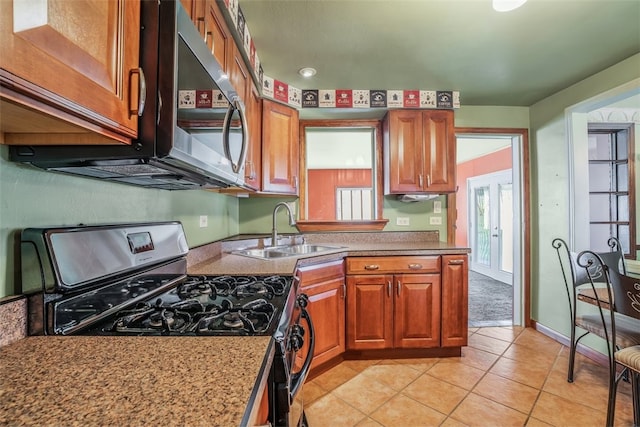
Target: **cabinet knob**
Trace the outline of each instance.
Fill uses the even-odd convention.
[[[408,268],[412,270],[418,270],[423,268],[422,264],[414,263],[408,265]]]
[[[379,266],[374,264],[370,265],[365,265],[364,268],[366,270],[375,270],[379,269]]]

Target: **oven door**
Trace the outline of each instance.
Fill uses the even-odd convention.
[[[289,412],[288,423],[289,426],[305,426],[307,425],[304,413],[304,406],[302,389],[308,375],[313,357],[315,346],[315,333],[313,323],[310,315],[306,308],[308,302],[308,298],[305,294],[301,294],[298,299],[298,304],[300,312],[299,319],[304,320],[304,327],[299,320],[294,327],[292,336],[289,338],[296,341],[295,346],[296,350],[290,354],[292,370],[289,381],[290,399],[291,404]],[[300,357],[297,357],[304,347],[308,351]],[[308,346],[303,345],[305,340],[308,340]],[[302,360],[302,356],[305,360],[301,363],[298,361]]]
[[[301,293],[295,300],[291,297],[291,314],[285,321],[288,325],[275,335],[278,343],[276,357],[272,372],[273,380],[272,385],[273,425],[278,426],[305,426],[302,388],[310,370],[315,344],[315,334],[313,324],[309,313],[305,308],[308,302],[308,297]],[[307,353],[302,357],[302,349],[307,349]]]

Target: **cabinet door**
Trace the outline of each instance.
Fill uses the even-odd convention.
[[[249,129],[249,142],[245,166],[245,185],[255,190],[261,190],[262,166],[262,102],[258,91],[252,81],[247,91],[246,111]]]
[[[442,334],[441,345],[445,347],[467,346],[468,330],[468,259],[467,255],[443,255],[442,260]]]
[[[229,76],[229,80],[232,86],[237,92],[244,104],[246,104],[247,100],[247,88],[250,87],[251,79],[239,49],[234,44],[231,47],[232,58],[230,63]]]
[[[455,191],[456,144],[454,126],[454,114],[452,110],[433,110],[423,112],[422,123],[423,128],[425,176],[426,182],[423,183],[425,191],[442,193]]]
[[[393,347],[393,298],[392,291],[393,275],[354,275],[347,277],[347,349],[352,350],[381,349]]]
[[[440,346],[440,274],[396,274],[394,278],[395,301],[394,316],[394,348],[427,348]]]
[[[3,77],[11,82],[11,90],[19,90],[22,96],[14,98],[27,107],[33,102],[48,105],[84,120],[80,125],[86,128],[101,127],[97,131],[120,141],[130,143],[130,139],[137,137],[138,123],[138,97],[140,82],[139,74],[140,2],[136,0],[84,1],[53,0],[33,2],[2,0],[0,4],[0,65]]]
[[[268,100],[263,100],[262,140],[263,144],[262,149],[263,156],[262,169],[262,191],[267,193],[290,194],[298,195],[299,143],[299,117],[296,109]]]
[[[203,29],[203,36],[206,43],[214,57],[225,72],[230,73],[231,59],[232,55],[231,52],[234,45],[234,41],[224,19],[223,15],[218,5],[215,0],[206,0],[206,5],[205,18]],[[205,0],[198,0],[204,2]]]
[[[408,193],[421,191],[424,183],[423,164],[422,111],[393,110],[388,113],[385,123],[384,155],[385,159],[385,193]]]
[[[315,332],[315,349],[312,364],[312,369],[344,353],[345,349],[345,322],[346,290],[344,270],[344,261],[338,261],[300,268],[296,274],[300,279],[300,290],[309,297],[308,311],[313,321]],[[301,367],[308,351],[308,339],[305,338],[305,344],[297,359],[297,368]]]

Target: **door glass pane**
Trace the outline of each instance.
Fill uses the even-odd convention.
[[[622,191],[628,191],[628,184],[629,180],[628,173],[628,164],[622,164],[616,165],[616,169],[617,187],[613,190]]]
[[[499,235],[500,239],[499,247],[500,251],[499,256],[499,268],[503,271],[513,274],[513,205],[512,184],[499,184],[499,227],[500,231]]]
[[[590,245],[589,249],[598,252],[605,252],[610,250],[607,244],[608,239],[612,236],[611,224],[590,224]]]
[[[621,195],[616,197],[617,198],[618,216],[617,220],[620,221],[625,221],[625,222],[629,221],[629,208],[628,204],[629,202],[629,197],[626,195]]]
[[[630,233],[628,225],[617,225],[617,237],[621,244],[624,253],[630,253]]]
[[[627,160],[628,158],[627,136],[627,132],[619,132],[617,135],[617,159],[620,160]]]
[[[611,160],[611,142],[609,134],[596,134],[590,133],[588,142],[589,146],[588,151],[589,160]]]
[[[485,265],[490,265],[490,211],[489,186],[476,188],[474,196],[476,208],[475,213],[476,235],[474,252],[476,256],[476,262]]]
[[[611,191],[611,168],[609,164],[597,164],[589,164],[589,192],[607,191]]]
[[[590,212],[590,221],[597,222],[610,221],[610,211],[609,194],[589,194]]]

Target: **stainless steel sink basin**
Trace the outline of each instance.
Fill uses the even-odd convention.
[[[297,244],[299,245],[284,246],[280,251],[295,255],[302,254],[307,254],[320,252],[338,249],[340,249],[340,247],[322,245],[304,244]]]
[[[281,258],[285,257],[292,256],[292,254],[278,251],[275,249],[278,247],[271,247],[269,248],[259,248],[238,250],[231,252],[234,254],[263,259]]]
[[[289,257],[307,254],[315,254],[327,251],[340,249],[343,247],[323,245],[303,244],[296,244],[298,245],[278,246],[262,248],[251,248],[232,251],[233,254],[256,258],[263,259],[273,259]]]

